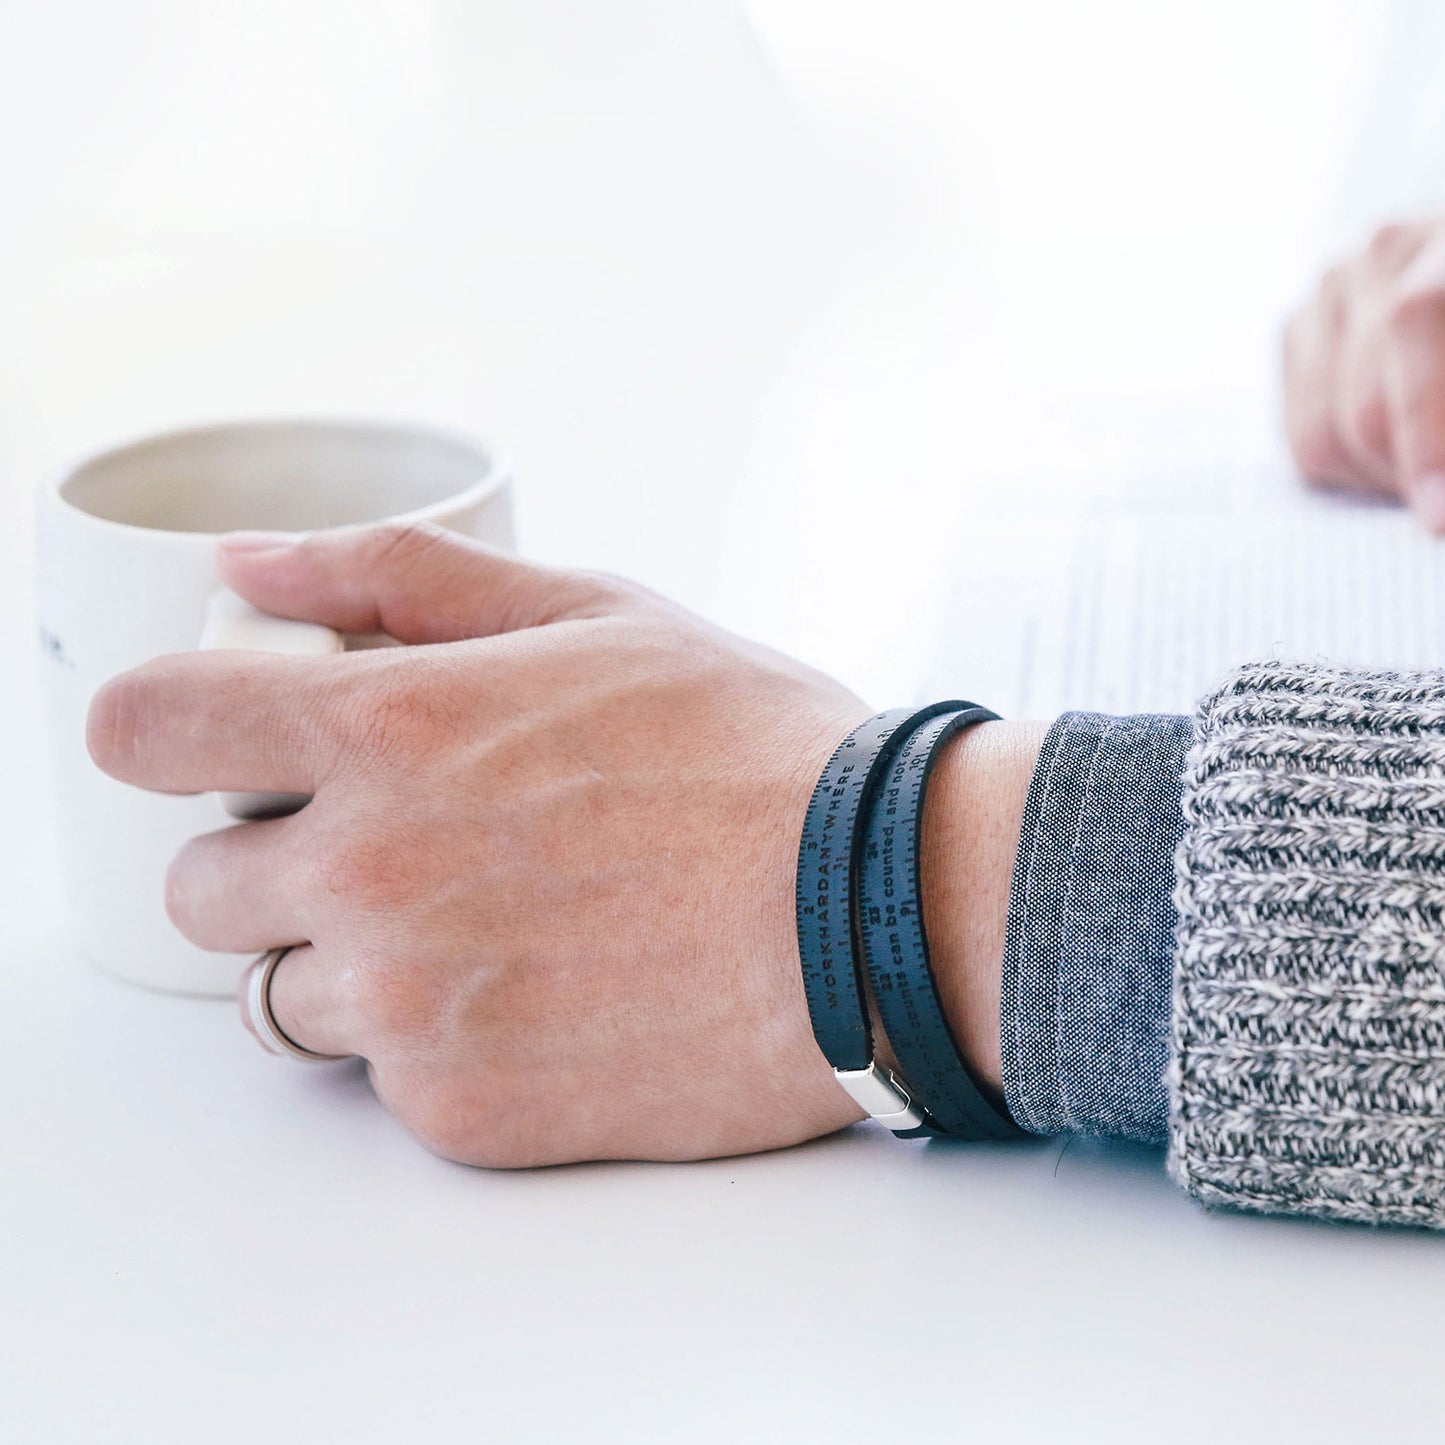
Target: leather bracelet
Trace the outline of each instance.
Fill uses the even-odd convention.
[[[971,1074],[944,1013],[931,966],[924,922],[920,872],[923,807],[928,780],[944,744],[960,731],[979,722],[996,720],[996,714],[972,704],[955,702],[908,731],[894,751],[883,779],[862,819],[863,839],[857,877],[857,913],[860,948],[878,1011],[899,1066],[936,1124],[948,1135],[975,1141],[1023,1137],[1024,1130],[993,1107]]]
[[[868,1113],[904,1138],[938,1133],[901,1078],[875,1064],[871,1025],[866,1006],[866,984],[855,919],[855,884],[862,818],[866,817],[887,768],[911,730],[930,718],[955,712],[968,704],[950,700],[920,709],[900,708],[877,714],[850,732],[829,759],[810,800],[800,841],[795,896],[798,940],[803,982],[815,1038],[844,1090]]]

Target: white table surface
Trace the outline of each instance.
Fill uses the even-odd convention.
[[[778,264],[726,216],[788,196],[764,161],[795,155],[727,117],[774,115],[772,83],[726,4],[557,7],[595,56],[621,58],[621,90],[673,107],[661,128],[590,92],[593,60],[563,78],[588,104],[509,118],[561,43],[529,6],[407,7],[310,1],[238,8],[223,42],[182,5],[15,5],[0,11],[6,199],[20,199],[0,246],[0,752],[5,804],[0,853],[7,916],[0,1034],[0,1439],[20,1445],[336,1440],[803,1442],[942,1438],[1090,1442],[1436,1439],[1445,1242],[1425,1234],[1208,1214],[1169,1183],[1157,1151],[1083,1140],[982,1149],[899,1143],[869,1126],[778,1155],[683,1166],[601,1165],[505,1175],[446,1165],[406,1138],[351,1066],[314,1069],[265,1057],[239,1029],[232,1006],[148,994],[104,977],[69,956],[51,852],[28,596],[28,491],[37,471],[102,438],[208,414],[334,408],[436,416],[492,428],[517,454],[526,550],[636,573],[727,622],[804,653],[883,702],[907,695],[928,636],[882,617],[850,579],[873,564],[911,621],[973,507],[1022,478],[1053,474],[1051,507],[1151,474],[1192,476],[1202,437],[1159,397],[1213,395],[1209,442],[1224,477],[1275,445],[1264,430],[1277,307],[1313,261],[1304,214],[1326,188],[1351,34],[1321,23],[1300,73],[1279,70],[1257,109],[1287,116],[1256,145],[1238,114],[1254,92],[1229,72],[1229,126],[1194,125],[1188,143],[1224,156],[1202,183],[1205,224],[1165,185],[1157,225],[1078,227],[1074,285],[1062,288],[1036,233],[1051,179],[1038,149],[960,172],[942,142],[895,167],[907,105],[886,109],[890,67],[837,58],[846,29],[797,4],[751,6],[778,56],[816,40],[833,71],[800,70],[795,93],[850,165],[912,221],[970,178],[997,201],[999,176],[1030,174],[1040,190],[988,230],[943,215],[934,249],[870,235],[820,281],[806,254]],[[881,497],[928,521],[907,556],[876,557],[866,518]],[[625,225],[601,201],[642,215],[658,189],[605,166],[633,144],[668,176],[660,212]],[[1270,57],[1294,54],[1308,8],[1292,5],[1254,36]],[[1253,7],[1238,7],[1205,54],[1227,72]],[[534,180],[549,165],[570,169],[581,217]],[[1065,186],[1091,143],[1084,111],[1053,178]],[[956,62],[982,85],[991,67],[952,35]],[[468,136],[477,137],[481,181],[456,184]],[[846,5],[857,53],[873,57],[874,31]],[[891,92],[928,109],[932,72]],[[1129,109],[1125,63],[1101,140]],[[984,276],[994,313],[950,275]],[[1205,82],[1180,72],[1180,116]]]

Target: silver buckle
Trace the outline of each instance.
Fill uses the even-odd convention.
[[[910,1093],[895,1074],[871,1062],[866,1069],[856,1070],[835,1069],[835,1077],[849,1096],[873,1118],[894,1132],[907,1131],[921,1126],[924,1122],[922,1114],[912,1106]]]

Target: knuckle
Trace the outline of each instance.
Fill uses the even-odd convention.
[[[673,616],[678,610],[677,605],[661,594],[643,584],[622,576],[602,571],[587,571],[570,574],[572,588],[566,603],[569,615],[575,617],[603,617],[611,615],[627,614],[632,620],[650,616]]]
[[[371,529],[369,539],[369,561],[376,566],[409,568],[426,559],[445,546],[448,534],[436,524],[425,522],[386,522]]]
[[[419,689],[389,683],[373,689],[344,716],[344,730],[348,740],[369,756],[382,759],[411,754],[424,735],[427,708],[424,696]]]
[[[548,625],[563,620],[578,620],[603,616],[619,611],[644,593],[642,588],[614,575],[599,571],[570,569],[516,574],[509,584],[510,592],[500,608],[504,630],[516,630],[524,627]]]
[[[1384,456],[1388,453],[1390,436],[1388,407],[1383,393],[1377,388],[1371,387],[1349,401],[1342,418],[1342,427],[1356,451],[1375,456]]]
[[[1347,263],[1338,263],[1329,267],[1322,275],[1319,287],[1319,299],[1329,307],[1342,302],[1351,286],[1350,270]]]
[[[1396,266],[1411,253],[1420,230],[1417,224],[1403,222],[1387,222],[1377,227],[1370,237],[1366,247],[1366,253],[1372,262],[1380,266]]]
[[[1423,330],[1445,332],[1445,282],[1418,285],[1399,288],[1386,304],[1383,324],[1386,335],[1396,340],[1417,335]]]
[[[380,655],[384,660],[365,686],[335,699],[338,731],[345,746],[373,760],[400,759],[411,761],[456,738],[464,727],[469,707],[451,667],[439,659],[394,649]]]
[[[368,828],[357,828],[319,853],[316,860],[318,890],[324,899],[345,909],[369,911],[393,908],[407,901],[413,891],[411,872],[393,835]]]
[[[394,1053],[409,1054],[435,1036],[439,1019],[439,1008],[434,989],[428,983],[421,969],[393,963],[372,967],[357,975],[352,984],[354,1006],[369,1035],[385,1043]]]
[[[592,598],[604,603],[633,600],[648,595],[644,587],[616,574],[599,570],[582,570],[568,574],[568,580],[573,591],[581,598]]]
[[[1306,480],[1318,484],[1337,481],[1347,466],[1347,459],[1331,428],[1327,425],[1317,424],[1292,430],[1289,436],[1289,442],[1296,464]]]
[[[455,535],[432,523],[387,522],[370,529],[362,550],[362,564],[369,573],[380,580],[389,599],[385,611],[388,629],[401,637],[425,631],[430,621],[427,599],[430,590],[422,584],[446,564],[446,552],[458,544]]]

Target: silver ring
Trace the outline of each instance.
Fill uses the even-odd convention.
[[[292,945],[270,950],[256,959],[248,968],[241,985],[241,1000],[243,1012],[263,1047],[276,1056],[288,1056],[311,1062],[329,1062],[342,1060],[348,1056],[319,1053],[297,1044],[282,1031],[276,1021],[270,1003],[271,980],[277,965],[291,951]]]

